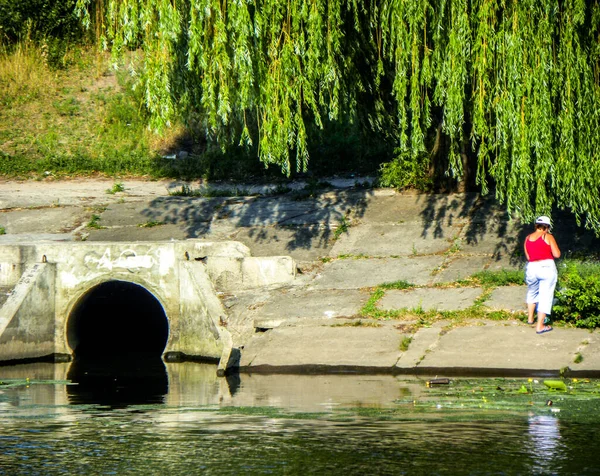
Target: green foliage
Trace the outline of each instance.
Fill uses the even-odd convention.
[[[1,0],[0,5],[0,31],[1,35],[0,42],[15,42],[27,36],[36,39],[45,39],[49,38],[71,40],[79,40],[83,35],[83,29],[75,12],[76,0]]]
[[[556,206],[571,209],[588,227],[600,232],[600,205],[598,187],[600,180],[600,40],[600,0],[527,0],[508,2],[481,0],[375,0],[361,3],[354,0],[241,0],[237,1],[191,0],[172,2],[161,0],[106,0],[102,45],[112,50],[116,64],[126,51],[140,48],[144,50],[143,64],[132,71],[153,128],[166,128],[180,117],[218,147],[237,144],[259,157],[266,166],[275,165],[288,175],[306,169],[313,140],[308,137],[328,123],[358,124],[383,142],[389,139],[397,147],[396,160],[382,168],[382,183],[400,187],[427,187],[426,159],[441,148],[449,177],[462,178],[466,161],[473,157],[477,182],[485,194],[492,183],[497,199],[527,220]],[[84,24],[91,25],[95,0],[77,0],[77,9]]]
[[[44,62],[52,67],[66,67],[66,55],[70,44],[84,40],[85,32],[75,12],[76,0],[1,0],[0,5],[0,44],[12,46],[23,40],[32,40],[42,48]]]
[[[119,182],[118,182],[114,184],[113,185],[110,189],[105,190],[107,194],[109,194],[113,195],[117,193],[122,192],[125,190],[125,187],[123,183]]]
[[[559,277],[558,289],[555,294],[558,303],[553,307],[554,317],[581,328],[592,328],[600,327],[600,266],[596,265],[579,266],[574,263],[568,263],[566,269],[562,270]],[[594,267],[597,272],[592,272]]]
[[[427,154],[421,154],[416,157],[413,157],[406,153],[399,155],[392,161],[381,164],[379,176],[379,185],[383,187],[391,187],[400,189],[409,188],[415,188],[422,191],[431,191],[433,182],[429,173],[429,162]]]

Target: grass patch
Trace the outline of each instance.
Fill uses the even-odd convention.
[[[371,317],[376,318],[383,312],[377,308],[377,304],[381,298],[385,295],[385,290],[378,288],[376,288],[371,295],[361,310],[360,309],[360,314],[366,317]]]
[[[0,235],[5,235],[6,233],[6,231],[4,227],[2,226],[0,226]]]
[[[140,224],[138,224],[138,227],[145,228],[150,228],[158,226],[164,225],[164,223],[159,221],[152,221],[153,220]]]
[[[364,320],[361,319],[350,322],[341,323],[337,324],[334,324],[330,327],[364,327],[377,328],[382,326],[379,322],[370,320]]]
[[[118,182],[114,184],[113,185],[110,189],[105,190],[107,194],[109,194],[113,195],[117,193],[122,192],[125,190],[124,184],[119,182]]]
[[[98,229],[103,229],[104,227],[100,225],[101,216],[96,214],[93,214],[90,219],[86,226],[89,228]]]
[[[578,352],[575,356],[574,361],[575,364],[577,364],[581,363],[584,359],[582,354]]]
[[[333,240],[337,240],[343,233],[347,233],[350,226],[349,219],[348,221],[347,216],[343,216],[340,222],[340,223],[334,231]]]
[[[31,43],[25,42],[9,50],[0,48],[0,87],[3,91],[3,106],[0,110],[0,174],[8,177],[23,178],[101,174],[113,176],[123,174],[162,177],[169,175],[169,166],[150,146],[152,134],[148,129],[144,112],[126,74],[115,75],[108,70],[108,57],[98,53],[95,48],[76,47],[70,53],[74,57],[67,69],[51,69],[44,60],[43,52]]]
[[[387,290],[392,289],[396,289],[400,290],[407,289],[415,287],[415,285],[403,280],[397,280],[399,281],[384,283],[378,286],[381,289]]]
[[[405,336],[400,343],[399,350],[403,352],[406,352],[408,349],[412,341],[412,337]]]
[[[433,322],[441,320],[451,321],[450,327],[460,326],[468,320],[474,319],[505,320],[512,319],[519,316],[509,311],[499,310],[491,311],[485,307],[485,303],[493,289],[486,289],[474,302],[471,306],[465,309],[444,311],[438,310],[425,310],[420,302],[415,308],[382,310],[377,307],[378,302],[384,297],[386,291],[390,289],[408,289],[416,286],[405,281],[389,282],[376,287],[367,301],[360,311],[360,315],[373,319],[386,319],[417,320],[416,328],[431,326]]]
[[[461,251],[461,242],[460,238],[455,238],[452,242],[451,246],[445,253],[446,256],[450,255],[455,254]]]
[[[257,179],[284,181],[290,178],[277,167],[267,167],[258,160],[258,141],[252,146],[241,148],[237,142],[207,140],[201,121],[173,121],[170,127],[159,134],[149,128],[149,115],[144,105],[144,87],[134,87],[130,71],[142,69],[142,52],[125,51],[121,70],[115,74],[112,69],[110,55],[92,47],[66,45],[59,58],[60,68],[49,66],[50,52],[28,40],[10,47],[0,46],[0,89],[2,93],[0,113],[0,175],[13,178],[42,178],[47,171],[56,177],[101,175],[127,177],[195,179],[247,181]],[[312,172],[324,177],[347,172],[362,174],[375,174],[380,163],[388,158],[392,150],[392,143],[364,131],[356,121],[325,120],[321,125],[308,124],[307,138]],[[296,200],[313,198],[332,184],[312,177],[301,191],[294,192],[283,185],[275,188],[270,194],[292,193]],[[356,182],[355,187],[369,188],[371,184]],[[232,123],[230,132],[234,137],[236,125]]]
[[[370,257],[369,256],[362,253],[356,255],[352,254],[342,254],[337,256],[338,259],[356,259],[354,260],[363,259],[367,259]]]
[[[505,269],[497,271],[491,271],[485,270],[472,275],[472,280],[480,285],[488,287],[492,287],[514,285],[520,285],[524,284],[524,273],[520,270],[508,270]]]

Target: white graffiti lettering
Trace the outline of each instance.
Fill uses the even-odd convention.
[[[122,251],[116,259],[112,260],[111,252],[108,247],[100,259],[94,254],[85,255],[84,262],[87,265],[96,265],[98,269],[103,269],[111,271],[114,269],[126,269],[132,272],[134,272],[140,269],[148,269],[154,266],[155,260],[151,255],[142,255],[138,256],[134,250],[129,249]]]

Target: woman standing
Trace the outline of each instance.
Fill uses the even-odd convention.
[[[528,260],[525,279],[528,286],[526,302],[528,306],[528,324],[535,324],[534,315],[537,304],[537,322],[536,333],[541,334],[551,331],[552,327],[544,324],[546,316],[551,314],[554,294],[557,278],[557,272],[554,259],[559,258],[561,253],[555,239],[550,233],[551,222],[548,216],[539,216],[535,222],[535,231],[526,238],[524,244],[525,254]]]

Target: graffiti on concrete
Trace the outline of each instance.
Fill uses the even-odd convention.
[[[84,262],[87,267],[95,266],[99,269],[111,271],[114,269],[126,269],[131,272],[136,272],[142,269],[151,269],[156,263],[155,258],[149,254],[139,255],[133,250],[129,249],[122,251],[117,258],[112,259],[111,251],[108,247],[100,258],[96,253],[91,253],[85,256]]]

